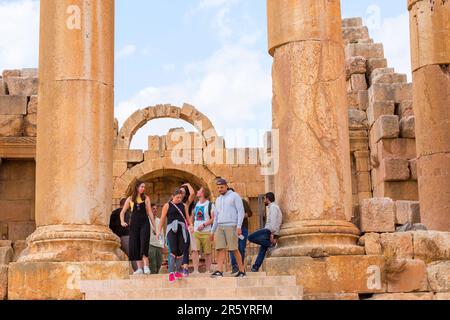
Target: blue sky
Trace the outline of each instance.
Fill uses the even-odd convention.
[[[184,101],[193,104],[212,119],[220,133],[227,137],[228,145],[258,145],[256,138],[239,141],[235,138],[238,129],[262,132],[271,128],[271,58],[267,53],[266,8],[264,0],[116,0],[116,116],[121,124],[136,109],[160,103],[171,103],[180,106]],[[406,0],[369,0],[342,0],[343,17],[360,16],[364,18],[375,41],[384,43],[386,53],[391,66],[404,73],[409,73],[409,39]],[[38,0],[0,0],[0,34],[0,68],[37,67],[38,29]],[[148,134],[163,134],[172,126],[186,126],[181,122],[170,120],[160,120],[152,122],[137,134],[132,145],[137,148],[146,148]]]

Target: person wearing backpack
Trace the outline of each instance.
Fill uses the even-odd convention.
[[[210,272],[212,261],[212,243],[210,237],[213,222],[214,222],[214,204],[209,200],[210,196],[210,192],[204,188],[202,188],[197,192],[198,201],[193,211],[194,239],[196,243],[192,250],[192,256],[194,267],[194,274],[199,274],[199,264],[200,252],[203,252],[205,258],[206,272]]]

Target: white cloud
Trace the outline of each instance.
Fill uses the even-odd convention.
[[[117,60],[125,58],[131,56],[137,51],[137,47],[134,45],[125,45],[124,47],[116,52],[116,58]]]
[[[375,42],[379,43],[383,43],[385,51],[385,55],[388,61],[389,67],[394,67],[398,73],[407,74],[410,82],[412,78],[411,71],[410,33],[409,28],[409,14],[406,12],[396,17],[383,18],[380,25],[374,25],[369,31]]]
[[[35,0],[19,0],[12,2],[0,2],[0,70],[7,69],[30,67],[36,67],[38,63],[39,31],[39,1]]]

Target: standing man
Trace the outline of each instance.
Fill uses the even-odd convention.
[[[238,242],[239,238],[242,238],[242,228],[245,212],[241,197],[236,193],[229,189],[228,182],[224,179],[217,180],[217,189],[220,195],[216,202],[214,223],[211,232],[211,239],[212,241],[216,240],[216,250],[218,251],[217,264],[218,270],[212,274],[212,278],[223,277],[224,263],[226,256],[226,252],[233,252],[237,260],[239,271],[236,277],[245,277],[246,275],[244,266],[241,255],[238,249]]]
[[[246,250],[249,232],[249,218],[252,217],[253,213],[247,200],[243,199],[243,204],[245,212],[244,223],[243,221],[242,230],[242,234],[244,238],[243,240],[239,239],[238,245],[240,254],[241,254],[242,259],[244,266],[245,264]],[[232,268],[232,273],[236,275],[239,271],[238,265],[235,257],[233,253],[230,253],[230,257]],[[234,191],[233,189],[230,190]]]
[[[253,267],[252,268],[252,272],[258,272],[264,261],[267,251],[276,244],[276,241],[279,236],[282,223],[282,213],[279,207],[275,202],[275,197],[274,193],[266,193],[265,200],[265,204],[268,208],[268,213],[267,222],[265,228],[254,233],[249,236],[248,240],[251,242],[261,246],[257,258]]]
[[[159,274],[162,264],[163,257],[162,252],[165,246],[165,238],[163,233],[159,236],[159,240],[156,236],[156,231],[159,230],[160,220],[161,215],[158,209],[160,207],[157,205],[153,205],[152,210],[155,220],[156,226],[153,226],[151,222],[150,223],[152,231],[150,239],[149,254],[150,266],[151,274]]]

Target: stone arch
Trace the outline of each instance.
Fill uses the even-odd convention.
[[[129,169],[119,178],[115,179],[114,183],[113,198],[117,200],[125,196],[128,189],[135,179],[143,180],[147,180],[157,176],[180,175],[191,178],[198,185],[207,187],[212,193],[215,191],[216,181],[219,177],[214,174],[210,169],[203,165],[194,164],[188,165],[178,165],[159,159],[154,159],[145,161]]]
[[[199,111],[193,106],[185,103],[182,108],[168,104],[162,105],[151,106],[137,111],[128,118],[120,130],[116,139],[115,146],[116,149],[129,149],[132,139],[139,129],[140,129],[149,122],[156,119],[168,118],[184,120],[194,126],[207,142],[217,137],[217,133],[209,118]]]

